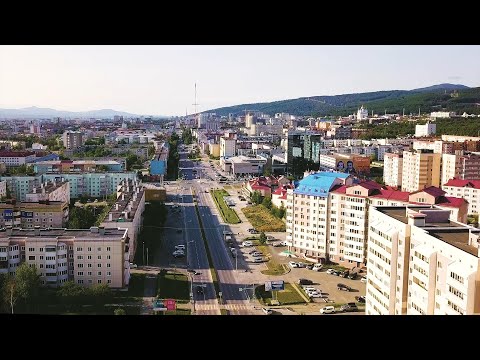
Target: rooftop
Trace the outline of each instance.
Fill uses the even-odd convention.
[[[477,189],[480,189],[480,180],[467,180],[455,179],[451,179],[443,186],[462,187],[469,187]]]
[[[144,192],[143,187],[138,182],[130,180],[123,180],[117,189],[117,194],[120,194],[107,216],[102,222],[132,222]]]
[[[57,228],[35,229],[19,229],[21,228],[8,229],[4,228],[0,229],[0,240],[11,239],[17,237],[32,237],[40,238],[43,240],[58,240],[67,239],[96,240],[115,239],[122,238],[126,236],[127,229],[113,228],[108,228],[102,229],[97,227],[93,227],[89,229],[71,229]]]
[[[449,210],[443,210],[437,207],[429,205],[422,206],[420,205],[416,205],[412,206],[394,206],[390,207],[386,206],[380,206],[375,208],[379,211],[389,216],[406,224],[408,224],[407,208],[414,215],[421,216],[421,215],[425,216],[421,210],[427,211],[430,213],[437,211],[440,212]],[[439,228],[437,227],[443,228],[448,227],[457,228],[466,227],[466,225],[448,220],[440,222],[429,222],[429,217],[426,215],[425,224],[422,228],[433,228],[431,227]]]
[[[304,194],[309,195],[326,197],[331,189],[335,183],[336,179],[345,179],[349,177],[349,174],[332,172],[319,172],[317,173],[311,174],[306,177],[298,182],[298,185],[294,191],[295,194]]]
[[[48,194],[58,189],[64,185],[68,183],[69,182],[65,180],[57,181],[49,181],[47,180],[46,182],[34,187],[31,193],[35,194],[36,193],[43,193]]]
[[[478,257],[478,250],[475,246],[469,245],[470,229],[466,227],[465,228],[447,229],[425,229],[430,235],[441,240],[470,254]]]
[[[35,154],[35,152],[23,151],[0,151],[0,157],[21,157],[34,156]]]

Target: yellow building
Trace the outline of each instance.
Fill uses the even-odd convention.
[[[418,191],[430,186],[440,187],[440,178],[441,174],[440,172],[441,154],[431,152],[427,152],[424,150],[417,150],[415,151],[403,151],[403,158],[402,190],[410,192]]]
[[[211,144],[210,142],[209,147],[209,152],[211,156],[218,157],[220,156],[220,144]]]

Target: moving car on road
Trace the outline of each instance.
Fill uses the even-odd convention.
[[[271,315],[272,314],[272,310],[268,308],[264,307],[263,306],[262,311],[263,313],[267,315]]]
[[[298,280],[298,284],[301,285],[312,285],[313,283],[313,281],[308,279],[302,278],[301,278]]]
[[[340,290],[346,291],[350,291],[353,289],[347,285],[340,283],[337,284],[337,289]]]

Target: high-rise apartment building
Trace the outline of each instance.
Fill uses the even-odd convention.
[[[287,190],[286,225],[286,240],[290,250],[299,256],[315,262],[331,261],[350,268],[361,267],[366,264],[367,230],[370,206],[397,206],[411,204],[423,204],[436,205],[448,211],[453,220],[466,221],[468,205],[464,199],[445,196],[445,192],[438,188],[431,187],[411,193],[388,189],[373,181],[366,181],[354,182],[353,178],[347,174],[332,172],[319,172],[310,174],[305,172],[304,179],[300,181],[295,189]]]
[[[395,187],[401,188],[402,184],[403,168],[403,154],[393,153],[384,153],[384,181],[385,185]]]
[[[403,158],[402,190],[410,192],[416,191],[431,186],[440,187],[440,165],[441,155],[423,150],[418,150],[416,151],[403,151]]]
[[[480,155],[470,154],[467,155],[460,151],[455,154],[442,154],[442,159],[441,184],[442,186],[448,182],[451,179],[471,180],[480,179]]]
[[[65,131],[62,136],[63,144],[66,149],[75,149],[82,146],[84,144],[84,140],[82,132],[78,131]]]
[[[231,157],[236,155],[236,140],[235,138],[225,137],[221,137],[220,140],[220,157]]]
[[[368,226],[368,264],[366,306],[366,315],[383,314],[395,315],[408,314],[416,315],[425,314],[480,314],[479,236],[480,230],[451,220],[449,211],[440,209],[435,206],[399,206],[395,207],[371,207]]]

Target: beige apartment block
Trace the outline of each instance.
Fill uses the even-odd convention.
[[[440,167],[441,155],[423,150],[418,150],[416,151],[403,151],[403,158],[402,190],[410,192],[421,190],[426,187],[432,186],[439,187],[440,185]]]
[[[480,313],[479,229],[450,220],[450,212],[434,206],[399,206],[395,207],[371,207],[368,228],[368,251],[367,260],[368,264],[366,306],[366,315],[383,314],[395,315],[408,314],[416,315],[425,314],[439,315],[450,314],[476,314]]]
[[[402,185],[403,163],[403,154],[391,153],[384,153],[384,181],[387,186],[398,187],[399,189]]]
[[[4,228],[0,229],[0,273],[7,273],[13,275],[20,263],[25,262],[30,266],[36,268],[43,285],[54,287],[60,286],[68,280],[84,286],[90,286],[94,284],[106,284],[112,288],[122,288],[128,285],[130,274],[128,258],[129,237],[127,229],[95,227],[85,230],[61,229],[41,229],[37,227],[33,229],[20,229]]]

